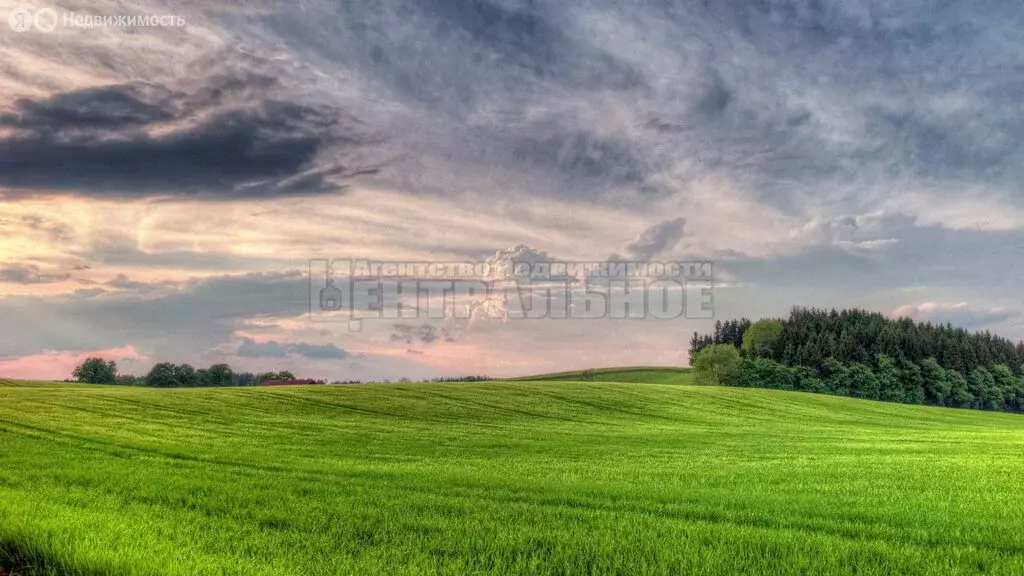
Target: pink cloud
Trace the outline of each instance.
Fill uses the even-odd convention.
[[[915,305],[909,304],[903,305],[890,312],[890,317],[907,317],[917,321],[943,324],[948,322],[956,326],[971,330],[978,330],[1002,322],[1019,315],[1018,312],[999,307],[974,306],[966,302],[926,302]]]
[[[65,351],[47,351],[39,354],[5,359],[0,359],[0,377],[13,379],[48,380],[62,380],[70,377],[73,369],[88,357],[98,357],[120,363],[127,361],[147,360],[148,357],[140,353],[131,345],[118,348],[85,352],[81,353]]]

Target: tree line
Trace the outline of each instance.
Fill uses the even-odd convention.
[[[716,344],[731,344],[737,348],[741,348],[743,336],[752,323],[749,319],[743,318],[738,320],[716,321],[713,333],[704,335],[694,332],[690,342],[689,355],[692,361],[698,351],[708,346]]]
[[[73,370],[73,381],[81,383],[152,387],[162,388],[195,387],[257,386],[272,381],[296,381],[295,375],[289,371],[254,373],[248,372],[234,373],[228,364],[216,364],[208,368],[196,369],[189,364],[157,363],[144,377],[127,374],[119,374],[116,363],[98,358],[89,358]],[[429,382],[480,382],[492,380],[489,376],[471,375],[458,377],[439,377],[430,379]],[[362,384],[363,380],[335,380],[331,384]],[[407,383],[414,381],[408,378],[401,378],[396,382]],[[319,384],[327,384],[326,379],[313,381]],[[389,384],[390,378],[383,381]]]
[[[974,333],[946,324],[917,323],[907,318],[894,319],[861,310],[826,311],[817,309],[795,308],[788,319],[764,319],[754,322],[744,319],[716,323],[715,332],[709,335],[695,334],[691,341],[691,362],[696,376],[701,383],[806,391],[902,403],[1024,412],[1024,345],[985,332]],[[736,330],[744,330],[737,340]]]
[[[829,357],[844,363],[872,364],[881,355],[918,364],[931,357],[943,367],[968,376],[977,367],[990,368],[997,364],[1007,365],[1015,374],[1020,374],[1024,363],[1024,342],[1015,343],[986,331],[975,333],[947,324],[918,323],[908,318],[892,319],[878,313],[857,309],[839,311],[797,307],[792,310],[789,318],[779,320],[781,332],[758,356],[774,360],[785,365],[805,366],[821,370]],[[717,323],[713,334],[701,336],[695,332],[690,344],[690,358],[694,357],[703,347],[714,344],[731,344],[741,349],[744,335],[752,323],[747,318]]]
[[[215,364],[207,368],[196,369],[188,364],[177,364],[166,362],[155,364],[145,376],[119,374],[116,363],[98,358],[89,358],[74,369],[72,376],[74,381],[82,383],[154,387],[158,388],[256,386],[268,381],[281,380],[289,381],[297,378],[289,371],[255,373],[247,372],[234,372],[228,364]]]
[[[477,382],[482,382],[494,380],[494,378],[480,375],[470,375],[468,376],[444,377],[435,377],[428,380],[416,380],[406,377],[402,377],[394,381],[396,383],[408,383],[419,382],[442,383]],[[385,378],[381,380],[371,380],[367,381],[361,380],[349,380],[332,382],[332,384],[352,384],[375,383],[392,383],[392,378]]]

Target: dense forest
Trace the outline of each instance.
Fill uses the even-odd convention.
[[[787,319],[767,319],[754,322],[744,319],[716,323],[714,333],[706,335],[694,334],[690,344],[691,363],[704,378],[719,384],[789,389],[898,402],[996,410],[1024,411],[1024,343],[1016,343],[987,332],[975,333],[947,324],[918,323],[906,318],[892,319],[879,314],[856,309],[844,311],[795,308]]]

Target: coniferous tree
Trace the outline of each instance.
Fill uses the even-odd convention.
[[[787,319],[782,320],[783,329],[766,357],[787,365],[802,365],[820,369],[825,358],[832,357],[843,363],[858,362],[871,365],[880,354],[920,365],[926,358],[933,358],[945,369],[954,369],[967,377],[978,365],[988,368],[996,364],[1006,364],[1015,375],[1020,375],[1024,366],[1024,342],[1015,343],[987,332],[975,334],[948,324],[916,323],[908,318],[892,319],[879,314],[856,309],[840,311],[794,308]],[[713,334],[695,338],[698,346],[727,343],[741,346],[744,332],[751,324],[749,319],[717,321]]]

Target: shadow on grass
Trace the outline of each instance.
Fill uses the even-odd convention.
[[[61,558],[45,546],[40,546],[24,540],[9,540],[0,540],[0,576],[126,576],[128,572],[113,566],[96,566],[91,562],[87,565],[74,565],[68,558]]]

